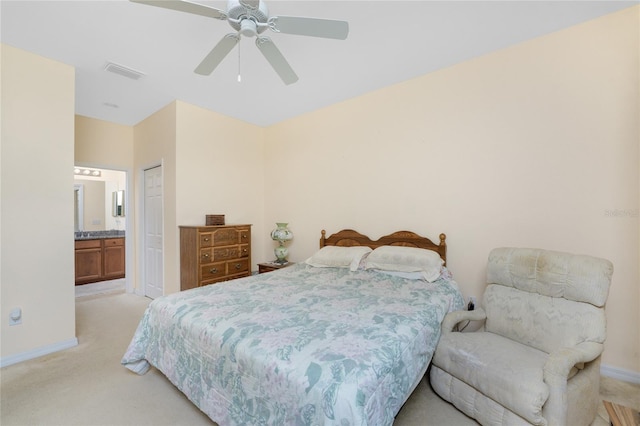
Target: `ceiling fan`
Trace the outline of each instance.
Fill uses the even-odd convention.
[[[265,2],[260,0],[228,0],[226,12],[221,10],[201,4],[179,0],[129,0],[133,2],[165,8],[227,21],[236,32],[225,35],[204,58],[194,71],[202,75],[210,75],[239,41],[241,36],[250,37],[256,37],[256,45],[263,55],[286,85],[297,82],[298,77],[282,54],[270,38],[261,34],[267,29],[280,33],[301,35],[343,40],[347,37],[349,29],[348,22],[343,21],[313,18],[284,16],[270,16]]]

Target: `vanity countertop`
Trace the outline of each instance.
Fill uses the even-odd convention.
[[[108,230],[106,231],[78,231],[74,232],[74,236],[75,240],[90,240],[95,239],[118,238],[125,237],[125,230]]]

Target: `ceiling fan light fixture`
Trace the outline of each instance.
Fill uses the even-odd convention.
[[[253,37],[257,35],[257,29],[256,22],[251,19],[244,19],[241,21],[240,34],[246,37]]]

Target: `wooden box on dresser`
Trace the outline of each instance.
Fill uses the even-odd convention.
[[[251,225],[244,224],[236,225],[204,226],[180,226],[180,289],[185,290],[232,279],[249,276],[251,272]]]

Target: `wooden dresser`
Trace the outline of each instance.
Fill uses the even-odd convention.
[[[232,279],[249,276],[251,272],[251,225],[241,224],[239,225],[203,226],[180,226],[180,289],[185,290]]]

